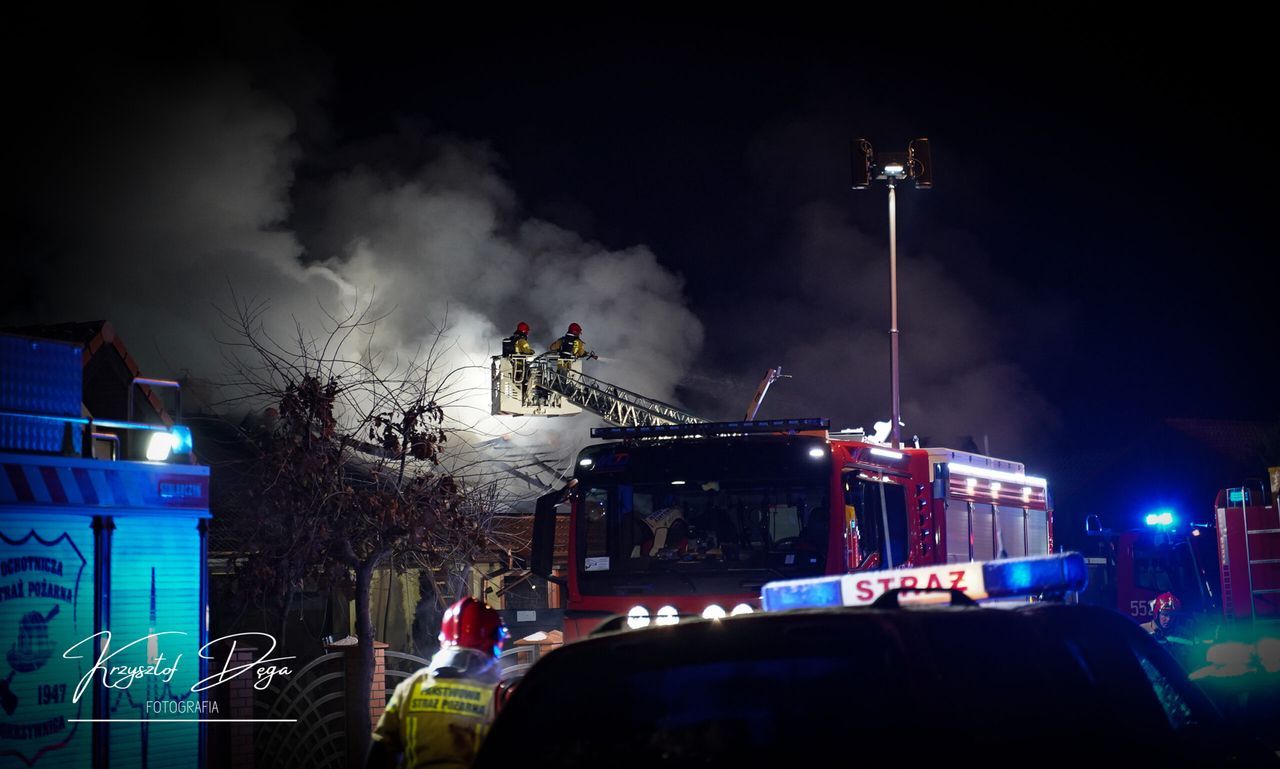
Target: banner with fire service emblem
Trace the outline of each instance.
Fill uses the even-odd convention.
[[[85,674],[84,660],[64,659],[62,650],[93,632],[93,535],[88,517],[23,517],[21,522],[0,519],[0,762],[6,766],[86,766],[90,763],[91,729],[78,719],[92,717],[92,700],[86,697],[74,702],[73,688]]]

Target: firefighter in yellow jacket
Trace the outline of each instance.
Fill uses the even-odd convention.
[[[535,353],[528,339],[530,328],[528,324],[520,321],[512,335],[502,340],[502,355],[509,358],[513,355],[531,356]]]
[[[550,352],[558,354],[560,368],[567,368],[573,360],[581,358],[590,358],[594,359],[598,357],[594,352],[588,351],[580,336],[582,330],[580,325],[576,322],[569,324],[565,335],[551,343],[549,347]]]
[[[446,610],[439,638],[442,647],[429,664],[396,687],[373,733],[373,741],[366,765],[370,769],[390,768],[396,766],[397,755],[403,754],[405,768],[439,767],[443,769],[464,769],[472,764],[495,713],[495,695],[501,678],[498,656],[510,635],[496,610],[469,597],[456,602]]]

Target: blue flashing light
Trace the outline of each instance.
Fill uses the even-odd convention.
[[[842,606],[842,578],[838,576],[833,577],[785,581],[766,584],[762,591],[762,604],[765,611],[779,611],[791,609]]]
[[[193,441],[190,429],[180,425],[175,425],[165,432],[153,432],[146,450],[146,458],[151,461],[167,461],[172,457],[189,457],[193,448]]]
[[[1174,516],[1171,511],[1166,510],[1147,514],[1145,517],[1145,523],[1149,526],[1171,526],[1174,522]]]
[[[189,455],[193,450],[193,439],[191,431],[188,426],[180,425],[174,425],[169,431],[172,437],[172,446],[171,453],[174,455]]]
[[[993,588],[1012,593],[1019,593],[1028,589],[1036,583],[1037,569],[1031,564],[1025,563],[1007,564],[1001,568],[984,569],[984,582],[989,590]],[[995,572],[996,584],[988,581],[988,576],[991,572]]]
[[[908,590],[907,600],[931,602],[928,592],[958,589],[974,600],[995,599],[1057,594],[1082,591],[1087,585],[1087,568],[1082,554],[1071,552],[1043,556],[957,564],[946,564],[825,577],[769,582],[762,589],[762,605],[767,612],[791,609],[869,605],[891,588]]]
[[[989,597],[1008,597],[1084,590],[1087,583],[1087,571],[1084,559],[1079,553],[1072,552],[1047,556],[992,561],[983,564],[983,581]]]
[[[1159,515],[1152,513],[1145,516],[1145,521],[1146,525],[1150,526],[1154,526],[1158,524]]]

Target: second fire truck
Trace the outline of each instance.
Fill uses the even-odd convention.
[[[1244,486],[1219,490],[1215,501],[1213,523],[1182,527],[1154,520],[1146,528],[1117,532],[1097,529],[1090,531],[1091,544],[1087,558],[1091,575],[1084,600],[1114,608],[1140,622],[1150,619],[1152,599],[1167,592],[1177,597],[1181,611],[1205,621],[1239,624],[1259,621],[1280,621],[1280,510],[1263,488]]]

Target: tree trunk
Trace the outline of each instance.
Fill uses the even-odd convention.
[[[286,648],[287,630],[291,606],[295,591],[292,585],[286,590],[286,594],[283,611],[280,616],[279,632],[277,636],[277,642],[280,648]]]
[[[359,651],[360,667],[356,680],[347,685],[347,722],[350,726],[347,735],[348,766],[352,769],[362,769],[371,741],[371,712],[369,703],[375,664],[374,643],[374,629],[371,610],[371,588],[373,573],[385,556],[385,551],[378,551],[356,566],[355,625]]]

